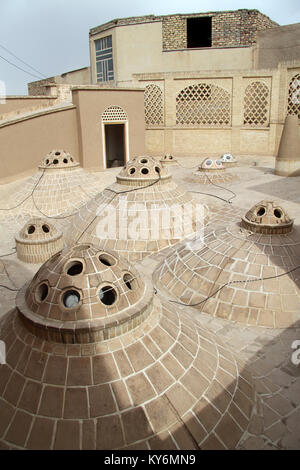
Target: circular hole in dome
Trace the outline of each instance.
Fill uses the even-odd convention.
[[[69,289],[71,290],[66,291],[63,296],[63,303],[66,308],[73,308],[77,306],[80,301],[80,295],[77,291],[73,290]]]
[[[82,262],[77,260],[74,260],[67,264],[67,265],[65,269],[66,273],[71,276],[73,276],[81,274],[83,270],[83,264]]]
[[[264,207],[260,207],[257,212],[258,217],[259,216],[263,216],[265,213],[266,212]]]
[[[54,159],[53,162],[53,164],[58,164],[59,163],[58,159]]]
[[[99,300],[104,304],[109,306],[114,304],[117,298],[117,293],[115,289],[111,286],[105,286],[101,288],[100,287],[98,294]]]
[[[35,297],[38,302],[42,302],[47,298],[49,290],[48,285],[44,282],[43,281],[37,288],[35,292]]]
[[[29,234],[33,234],[35,231],[35,227],[34,225],[30,225],[27,230],[28,235]]]
[[[148,160],[146,159],[142,159],[141,158],[140,163],[144,164],[148,163]]]
[[[148,168],[142,168],[141,173],[145,175],[149,173],[149,172]]]
[[[137,282],[133,275],[130,273],[125,273],[123,276],[123,280],[129,290],[134,290],[137,286]]]
[[[208,160],[205,162],[207,166],[213,165],[212,164],[212,160]]]
[[[155,171],[159,174],[160,174],[160,168],[159,167],[155,167]]]
[[[166,155],[165,154],[164,159],[167,159],[169,157]]]
[[[173,156],[168,156],[170,157],[168,158],[172,160],[173,158]]]
[[[49,159],[46,159],[45,163],[48,165],[49,163]]]
[[[228,160],[230,160],[231,156],[230,155],[226,155],[225,159],[226,158]]]
[[[135,168],[130,168],[129,172],[130,174],[134,174],[136,170]]]
[[[222,164],[220,160],[216,160],[216,164],[219,166]]]
[[[112,266],[116,264],[116,259],[112,256],[106,253],[104,254],[100,254],[99,256],[99,260],[103,265],[108,266]]]
[[[70,156],[70,161],[73,162],[73,158],[71,157]]]
[[[66,165],[68,162],[69,161],[65,158],[64,157],[63,161]]]
[[[274,215],[276,218],[280,218],[282,217],[282,213],[281,210],[277,209],[274,210]]]
[[[44,224],[43,223],[42,228],[43,232],[48,233],[49,233],[50,229],[48,225]]]
[[[58,155],[56,156],[60,155],[60,153],[58,150],[56,153],[55,151],[55,155]]]

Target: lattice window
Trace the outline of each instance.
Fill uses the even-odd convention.
[[[151,84],[146,86],[144,94],[145,121],[147,125],[164,125],[163,99],[163,95],[162,91],[160,87],[156,85]]]
[[[128,117],[126,113],[121,107],[117,106],[111,106],[105,110],[102,115],[102,120],[112,122],[110,121],[119,122],[127,121]]]
[[[244,125],[248,125],[252,127],[263,126],[268,126],[269,122],[269,90],[268,86],[261,82],[252,82],[245,90],[244,103]]]
[[[199,83],[199,84],[186,87],[177,95],[176,102],[176,123],[180,125],[190,126],[194,125],[213,126],[229,126],[231,123],[231,97],[229,92],[222,88],[213,84]]]
[[[300,74],[296,74],[291,80],[289,85],[288,104],[288,114],[293,114],[297,115],[300,120]]]

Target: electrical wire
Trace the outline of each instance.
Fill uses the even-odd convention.
[[[212,182],[207,173],[204,169],[203,166],[204,161],[205,163],[206,158],[202,161],[201,165],[201,169],[203,169],[206,177],[212,185],[229,192],[233,195],[230,199],[225,199],[219,196],[213,194],[197,191],[189,190],[188,192],[199,194],[201,194],[217,198],[227,203],[231,204],[233,199],[237,196],[234,192],[227,188],[216,184]],[[199,167],[199,165],[198,165],[191,167],[186,167],[178,163],[179,166],[184,169],[193,169]]]
[[[11,62],[7,59],[0,55],[1,60],[2,59],[11,65],[20,70],[30,75],[35,78],[37,78],[40,80],[42,79],[36,75],[32,74],[32,73],[25,70],[12,62]]]
[[[108,205],[112,202],[117,195],[122,194],[129,193],[143,189],[149,188],[157,183],[161,180],[161,176],[159,171],[158,173],[159,176],[158,179],[145,186],[142,186],[128,190],[120,191],[119,192],[114,190],[110,188],[106,188],[105,191],[109,191],[113,193],[115,193],[114,194],[110,201],[104,207],[102,213]],[[92,219],[91,221],[80,235],[76,241],[77,244],[78,242],[87,230],[92,224],[99,215],[98,212]]]
[[[226,283],[219,288],[213,293],[208,296],[208,297],[201,301],[193,304],[187,304],[179,301],[173,300],[169,300],[169,302],[175,303],[180,305],[192,307],[198,306],[205,302],[216,295],[219,292],[225,287],[232,284],[243,283],[247,283],[275,279],[289,274],[300,268],[300,264],[292,269],[284,273],[282,273],[278,275],[262,278],[251,279],[245,280],[238,280],[230,281]]]
[[[10,54],[25,65],[36,72],[40,74],[43,78],[48,78],[38,70],[33,67],[29,64],[24,61],[17,56],[4,46],[0,44],[0,47]]]

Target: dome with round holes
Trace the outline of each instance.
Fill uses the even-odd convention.
[[[219,159],[213,159],[207,158],[209,159],[204,160],[197,170],[202,171],[224,171],[225,169],[221,160]]]
[[[39,169],[48,170],[59,170],[63,169],[78,168],[79,164],[72,155],[64,150],[60,149],[54,149],[47,154],[43,159],[40,165],[39,164]]]
[[[130,160],[121,171],[117,176],[117,181],[119,184],[138,185],[147,185],[151,182],[154,182],[158,180],[165,181],[169,180],[171,177],[168,173],[166,169],[164,169],[160,162],[149,156],[137,156]]]
[[[11,216],[26,220],[30,217],[57,217],[58,220],[72,215],[83,205],[94,196],[99,193],[99,179],[94,175],[83,169],[75,160],[73,156],[62,150],[52,150],[44,159],[37,172],[28,178],[16,184],[14,193],[2,205],[3,208],[7,208]],[[0,219],[5,212],[7,217],[7,212],[1,211]]]
[[[64,250],[50,258],[39,270],[32,281],[26,288],[26,295],[20,294],[17,304],[25,319],[31,324],[32,328],[36,328],[41,336],[50,339],[59,336],[62,342],[85,342],[92,337],[96,339],[102,337],[107,339],[113,330],[116,337],[116,326],[121,334],[122,328],[130,329],[144,319],[150,306],[153,293],[147,281],[142,279],[138,272],[130,265],[119,257],[117,253],[106,250],[100,250],[92,245],[84,244],[79,244]]]
[[[273,233],[287,233],[292,231],[293,222],[288,215],[284,209],[276,202],[263,200],[251,208],[242,219],[242,224],[245,228],[258,233],[272,234]]]
[[[63,243],[62,232],[56,228],[54,224],[46,219],[40,218],[33,218],[28,221],[16,237],[15,236],[17,253],[18,258],[25,262],[34,263],[42,263],[48,259],[63,248]]]
[[[162,305],[158,296],[154,296],[152,284],[113,252],[102,252],[89,245],[77,245],[49,260],[29,283],[18,294],[17,307],[6,316],[0,324],[0,340],[5,342],[7,350],[6,363],[0,365],[0,449],[82,450],[187,449],[235,449],[248,428],[255,402],[255,390],[251,374],[244,362],[235,356],[217,336],[206,329],[186,312],[180,311],[170,304]]]
[[[139,260],[154,253],[170,246],[202,229],[204,224],[208,222],[209,218],[208,207],[193,199],[191,195],[173,181],[171,176],[152,159],[152,172],[148,179],[138,178],[132,178],[120,175],[127,175],[127,170],[136,166],[142,170],[144,157],[140,157],[129,162],[117,178],[117,182],[107,188],[82,208],[74,218],[66,236],[66,241],[70,245],[79,241],[83,243],[90,242],[102,248],[116,250],[122,256],[131,261]],[[160,168],[160,172],[154,179],[155,167]],[[150,158],[148,163],[150,168]]]
[[[220,159],[225,167],[232,167],[237,166],[237,162],[236,157],[229,153],[224,153]]]
[[[248,325],[281,328],[296,326],[300,319],[300,229],[294,226],[285,211],[278,203],[263,201],[251,209],[242,220],[228,225],[212,224],[204,232],[204,238],[181,244],[158,267],[155,274],[156,283],[167,293],[185,304],[192,305],[203,313]],[[274,223],[280,214],[279,223]],[[262,217],[262,226],[259,222]]]
[[[166,154],[159,160],[160,162],[163,166],[178,165],[178,161],[174,158],[174,156],[170,154]]]
[[[207,158],[201,164],[198,169],[194,174],[197,178],[198,183],[207,185],[210,184],[220,184],[230,182],[237,179],[237,175],[233,174],[227,170],[221,159],[217,159]],[[192,180],[195,181],[195,179]]]

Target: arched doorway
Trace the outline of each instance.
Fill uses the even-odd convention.
[[[104,168],[109,168],[121,166],[124,166],[129,159],[129,148],[128,125],[128,117],[126,112],[119,106],[110,106],[102,113],[102,131],[103,153],[103,164]]]

